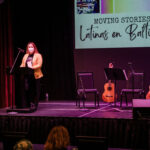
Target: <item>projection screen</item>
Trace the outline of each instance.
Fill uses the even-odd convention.
[[[75,49],[99,48],[111,48],[132,47],[149,47],[150,45],[150,0],[74,0],[74,5],[75,27]]]

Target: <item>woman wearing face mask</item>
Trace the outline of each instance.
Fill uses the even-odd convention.
[[[40,81],[43,76],[42,70],[41,69],[43,61],[42,56],[38,51],[37,47],[36,47],[35,43],[31,42],[30,41],[27,45],[26,49],[26,53],[23,58],[20,67],[26,67],[28,68],[28,72],[25,79],[25,88],[27,104],[27,107],[32,107],[34,103],[35,106],[35,109],[37,109],[38,105],[38,103],[40,95]]]

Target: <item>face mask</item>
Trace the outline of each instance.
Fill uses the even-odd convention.
[[[27,50],[31,53],[34,52],[34,48],[30,48]]]

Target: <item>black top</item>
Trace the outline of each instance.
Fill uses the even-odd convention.
[[[32,54],[30,55],[29,55],[26,61],[26,67],[28,67],[27,63],[30,62],[31,62],[32,65],[33,56],[35,55]],[[28,76],[33,76],[34,75],[33,71],[34,70],[29,68],[28,71]]]
[[[26,61],[26,66],[27,68],[27,63],[30,62],[32,63],[33,58],[33,54],[31,55],[29,55]]]

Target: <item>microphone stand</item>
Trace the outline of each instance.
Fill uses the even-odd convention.
[[[19,48],[17,49],[19,50],[14,62],[9,72],[10,76],[11,75],[13,74],[16,63],[21,52],[23,52],[25,51]],[[8,109],[7,112],[12,112],[13,114],[16,113],[18,113],[14,111],[14,105],[13,107],[14,101],[12,96],[12,104],[11,109]]]
[[[21,52],[23,51],[19,50],[14,62],[10,70],[10,74],[12,74],[15,67],[15,65]]]

